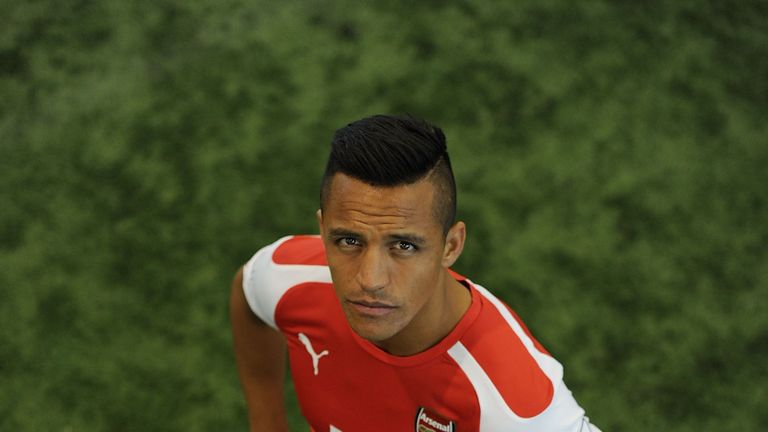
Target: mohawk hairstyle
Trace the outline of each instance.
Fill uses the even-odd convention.
[[[408,116],[375,115],[354,122],[336,131],[333,138],[331,150],[322,183],[321,194],[321,209],[325,205],[332,178],[336,173],[342,173],[373,186],[390,187],[414,183],[428,176],[434,182],[436,189],[434,211],[445,232],[453,225],[456,213],[456,186],[447,150],[445,136],[440,128],[424,121]]]

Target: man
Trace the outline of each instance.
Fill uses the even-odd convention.
[[[467,232],[464,222],[455,222],[456,188],[442,130],[432,125],[409,117],[375,116],[357,121],[336,131],[322,184],[320,208],[317,215],[321,236],[288,236],[258,251],[237,274],[233,282],[230,305],[237,364],[253,431],[287,431],[283,398],[283,383],[286,342],[294,384],[303,413],[314,431],[440,431],[515,431],[578,432],[595,431],[562,381],[562,366],[533,338],[514,312],[486,289],[449,270],[462,252]]]

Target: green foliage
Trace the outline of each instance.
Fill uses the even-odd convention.
[[[768,7],[759,0],[724,6],[713,2],[479,2],[178,2],[6,1],[0,24],[0,430],[210,431],[246,429],[246,416],[234,365],[226,310],[229,278],[257,248],[287,233],[315,232],[314,213],[327,145],[334,129],[370,113],[407,111],[444,127],[459,183],[459,212],[469,227],[469,244],[456,269],[504,297],[566,368],[566,381],[588,413],[605,430],[756,431],[768,428],[766,377],[768,373],[768,174]],[[292,428],[305,430],[293,396],[289,394]]]

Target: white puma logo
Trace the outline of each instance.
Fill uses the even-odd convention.
[[[304,333],[299,333],[298,337],[312,358],[312,360],[314,371],[314,375],[317,376],[319,372],[318,367],[319,360],[320,358],[329,354],[329,350],[324,350],[318,354],[315,352],[309,339]]]

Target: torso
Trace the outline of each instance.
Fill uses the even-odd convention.
[[[546,428],[552,423],[551,416],[576,418],[584,413],[561,382],[562,368],[537,342],[509,308],[484,289],[457,275],[472,296],[472,304],[453,330],[438,344],[416,355],[404,357],[390,355],[354,333],[347,323],[327,272],[321,240],[316,237],[295,237],[279,241],[266,251],[268,257],[257,255],[245,272],[260,275],[264,272],[270,276],[251,285],[266,286],[269,307],[274,324],[287,338],[292,376],[303,414],[315,431],[479,431],[556,430]],[[249,302],[257,302],[259,294],[245,288]],[[564,399],[556,408],[550,408],[556,398]]]

